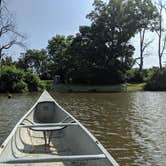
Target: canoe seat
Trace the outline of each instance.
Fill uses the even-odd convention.
[[[20,126],[24,127],[29,128],[32,130],[39,131],[50,131],[55,130],[53,131],[57,130],[61,130],[67,127],[68,126],[73,124],[74,122],[74,120],[71,120],[67,123],[63,123],[72,117],[68,116],[66,117],[61,121],[57,123],[35,123],[31,121],[28,119],[24,119],[24,121],[26,121],[30,123],[30,125],[25,125],[27,124],[22,123]]]
[[[48,130],[49,131],[58,129],[56,130],[59,130],[68,126],[71,126],[78,125],[78,123],[76,123],[73,121],[69,123],[52,123],[38,124],[34,124],[26,125],[22,123],[22,124],[17,127],[22,128],[29,128],[36,131],[41,131],[46,130],[46,131]]]
[[[35,123],[31,121],[28,119],[23,119],[26,121],[30,123],[30,125],[27,125],[23,123],[20,123],[22,124],[18,126],[21,127],[27,128],[34,131],[39,131],[43,132],[44,139],[45,141],[45,145],[47,145],[47,134],[48,136],[48,146],[50,143],[50,141],[52,137],[52,132],[54,131],[61,130],[69,126],[76,125],[77,125],[77,123],[73,123],[76,121],[72,120],[67,123],[63,123],[70,118],[72,117],[68,116],[64,118],[61,122],[57,123]],[[29,136],[31,136],[30,132],[29,131]],[[49,134],[46,133],[50,132],[49,133]]]

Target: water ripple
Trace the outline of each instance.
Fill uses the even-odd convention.
[[[166,110],[165,112],[166,104],[165,100],[166,98],[166,92],[135,92],[133,93],[127,93],[93,94],[78,94],[69,93],[67,94],[53,93],[54,98],[68,111],[72,114],[94,134],[120,164],[124,166],[140,166],[144,165],[149,166],[153,165],[158,166],[166,166]],[[30,94],[28,95],[14,95],[12,99],[8,100],[6,96],[0,94],[0,144],[3,141],[20,118],[31,106],[40,94]]]

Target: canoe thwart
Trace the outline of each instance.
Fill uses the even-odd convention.
[[[63,126],[74,126],[79,124],[77,123],[46,123],[42,124],[38,124],[26,125],[20,125],[17,127],[22,128],[29,128],[34,127],[32,128],[39,127],[44,127],[42,128],[46,127],[50,127]]]

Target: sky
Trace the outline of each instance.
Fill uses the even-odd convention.
[[[39,49],[47,47],[48,40],[57,34],[66,35],[73,35],[77,33],[80,25],[90,25],[90,21],[85,17],[93,8],[92,4],[94,0],[5,0],[10,11],[14,13],[18,31],[26,35],[27,38],[26,43],[28,49]],[[155,40],[149,48],[148,53],[152,55],[145,57],[144,68],[148,68],[152,66],[158,66],[157,49],[157,43],[155,34],[148,33],[146,36],[146,40],[153,39]],[[24,52],[24,50],[16,46],[11,48],[8,52],[8,54],[12,55],[15,59],[19,57],[21,52]],[[135,57],[139,57],[139,41],[138,35],[130,41],[135,46],[136,50],[134,56]]]
[[[49,39],[50,39],[57,34],[66,35],[74,34],[78,32],[79,26],[80,25],[86,25],[91,23],[85,18],[86,14],[90,12],[92,8],[92,5],[93,1],[91,0],[6,0],[9,10],[15,13],[15,17],[18,31],[26,34],[27,38],[27,47],[31,49],[38,49],[45,48],[47,45]],[[19,48],[13,48],[9,51],[12,53],[16,56],[18,56]]]

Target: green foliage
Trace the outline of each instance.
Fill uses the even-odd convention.
[[[147,76],[147,70],[144,70],[140,71],[140,70],[136,68],[134,69],[128,70],[127,73],[127,82],[130,83],[141,83],[145,81]]]
[[[94,10],[87,16],[92,22],[91,26],[80,26],[79,32],[73,40],[70,51],[73,58],[73,67],[75,71],[71,70],[70,77],[72,77],[74,82],[84,83],[89,82],[92,84],[115,84],[123,82],[125,79],[124,77],[127,70],[131,68],[133,61],[132,57],[134,48],[128,41],[133,37],[137,30],[134,9],[134,5],[131,0],[129,4],[122,0],[118,0],[109,1],[108,4],[98,0],[94,2]]]
[[[28,87],[28,89],[30,92],[35,91],[39,91],[40,89],[41,87],[42,89],[42,83],[41,85],[40,78],[39,79],[38,75],[35,74],[30,72],[26,72],[24,76],[24,80]]]
[[[82,71],[77,72],[79,71],[77,71],[72,73],[72,81],[75,83],[81,84],[80,83],[92,85],[113,84],[117,84],[117,82],[120,83],[124,82],[124,78],[125,79],[122,73],[119,73],[119,71],[109,72],[105,70],[96,70],[90,69],[86,69]]]
[[[166,89],[166,69],[160,70],[154,69],[156,70],[151,71],[151,79],[149,76],[149,81],[148,79],[147,83],[145,87],[145,90],[162,91],[165,91]]]
[[[0,92],[12,92],[10,93],[18,92],[35,91],[41,90],[39,89],[43,87],[42,86],[40,80],[38,76],[32,73],[28,72],[24,72],[23,70],[19,69],[18,69],[14,66],[2,66],[0,76]]]
[[[111,0],[108,2],[104,2],[100,0],[95,0],[93,5],[94,9],[86,17],[91,20],[91,26],[80,26],[79,31],[75,37],[71,36],[66,37],[61,35],[57,35],[50,40],[49,39],[47,50],[48,48],[49,60],[49,68],[51,75],[59,74],[64,82],[72,78],[72,83],[100,84],[116,84],[121,83],[125,81],[126,72],[131,68],[134,62],[132,56],[134,51],[134,47],[129,42],[132,37],[143,28],[149,29],[149,27],[155,19],[157,14],[157,10],[150,0],[142,0],[144,1],[136,0]],[[143,82],[146,74],[145,70],[141,72],[137,71],[132,71],[127,73],[129,78],[128,81],[131,82]]]
[[[22,81],[23,83],[23,78],[24,74],[23,71],[20,70],[15,68],[14,66],[8,67],[10,66],[3,66],[1,70],[0,81],[1,79],[0,84],[0,92],[22,92],[27,90],[26,86],[21,85]],[[20,90],[19,88],[20,86]]]
[[[61,75],[61,77],[63,80],[67,79],[68,75],[69,72],[73,62],[72,61],[71,54],[69,52],[73,39],[73,36],[68,36],[66,37],[62,35],[56,35],[56,36],[52,38],[52,39],[48,41],[48,47],[47,47],[49,55],[49,59],[50,63],[49,65],[51,72],[52,70],[51,75],[55,75],[56,74]]]
[[[158,23],[158,19],[159,15],[156,5],[154,5],[154,3],[150,0],[135,0],[136,5],[134,6],[137,6],[137,13],[136,11],[138,18],[139,18],[137,24],[138,22],[138,31],[140,31],[142,29],[151,30],[149,31],[154,31],[154,29],[157,23]]]
[[[141,83],[150,81],[153,75],[157,72],[158,72],[159,68],[157,67],[153,67],[148,69],[143,69],[141,72],[138,68],[134,68],[127,71],[127,76],[126,74],[127,82],[130,83]]]
[[[22,80],[19,80],[21,81],[17,83],[15,87],[14,92],[19,92],[17,93],[22,92],[20,93],[24,92],[27,92],[28,91],[28,87],[26,83]]]
[[[3,58],[2,57],[1,65],[6,65],[10,66],[14,65],[14,64],[13,60],[11,56],[7,56]]]
[[[17,67],[25,70],[26,71],[31,71],[37,73],[41,78],[45,79],[49,79],[50,75],[49,71],[48,73],[49,60],[47,52],[45,49],[40,49],[42,50],[27,50],[24,54],[23,53],[21,58],[19,58],[18,62],[16,64]]]
[[[12,88],[19,90],[20,89],[35,91],[39,90],[42,86],[39,77],[44,80],[49,79],[54,79],[55,75],[61,75],[61,82],[65,82],[91,84],[120,84],[126,81],[133,83],[139,83],[147,80],[153,75],[153,71],[143,70],[131,69],[134,63],[133,54],[135,49],[129,40],[143,29],[150,29],[151,25],[156,23],[157,11],[151,0],[111,0],[107,2],[99,0],[95,0],[93,5],[94,9],[86,16],[91,22],[91,26],[80,26],[79,31],[75,36],[69,36],[57,35],[51,38],[48,42],[47,50],[44,49],[40,50],[28,50],[21,56],[16,64],[17,68],[23,69],[25,73],[21,77],[19,84],[17,83],[13,83]],[[12,62],[7,58],[4,64],[9,64]],[[18,70],[22,73],[22,70]]]

